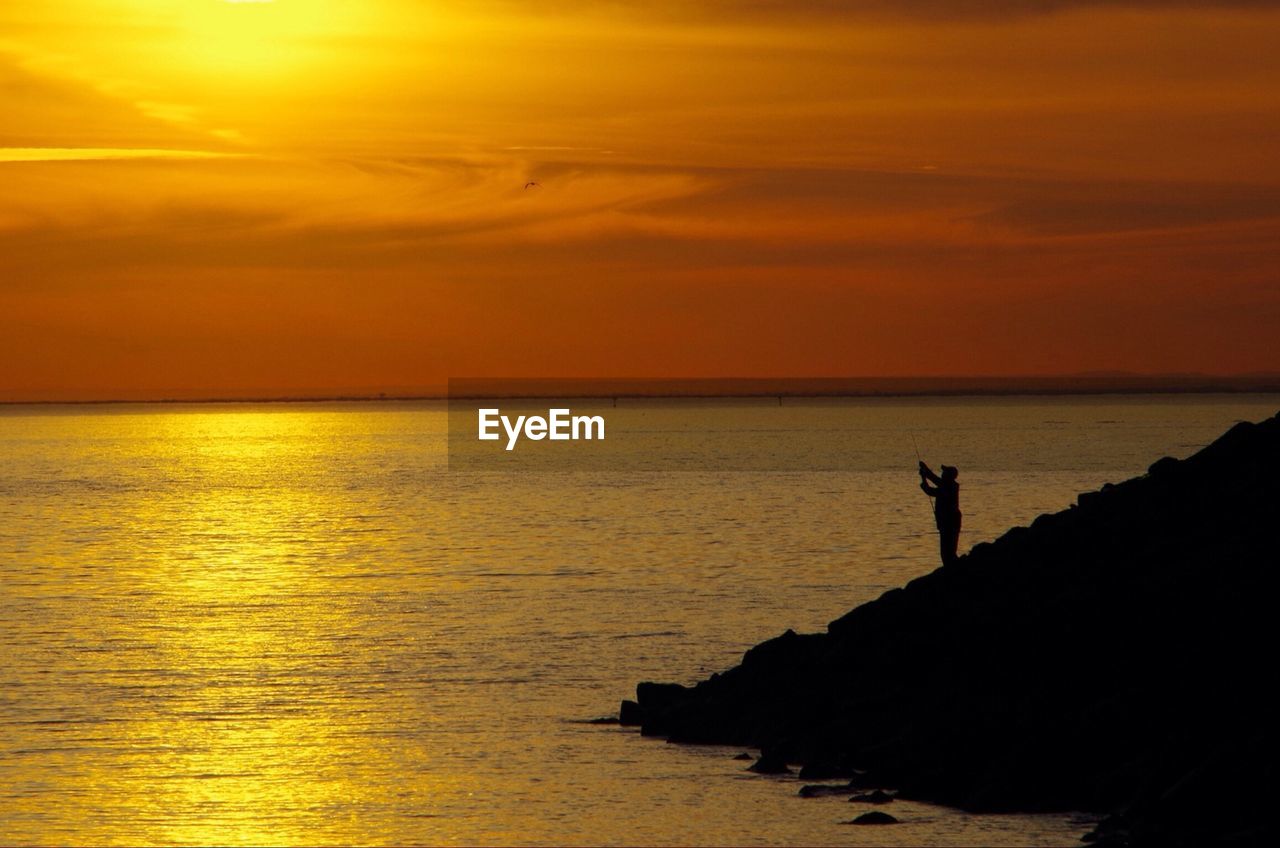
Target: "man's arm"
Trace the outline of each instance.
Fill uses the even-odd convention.
[[[927,480],[935,484],[940,485],[942,481],[923,461],[920,461],[919,466],[919,472],[923,480]]]
[[[930,497],[937,497],[940,491],[938,488],[931,487],[928,482],[922,479],[920,486],[923,491]]]

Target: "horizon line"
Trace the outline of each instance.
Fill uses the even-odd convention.
[[[283,394],[232,394],[186,397],[159,394],[145,397],[33,398],[0,399],[0,406],[49,406],[72,405],[393,402],[466,400],[490,398],[515,399],[610,399],[855,398],[1071,395],[1144,394],[1280,393],[1280,372],[1256,372],[1233,374],[1102,372],[1096,371],[1033,376],[1017,375],[854,377],[784,377],[564,378],[456,378],[449,380],[468,387],[459,393],[424,389]],[[548,391],[557,386],[568,391]]]

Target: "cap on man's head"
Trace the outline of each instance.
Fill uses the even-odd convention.
[[[958,476],[958,468],[953,466],[941,465],[942,476],[945,478],[954,478]]]

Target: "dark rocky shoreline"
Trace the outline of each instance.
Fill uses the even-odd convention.
[[[1132,846],[1278,844],[1271,806],[1277,780],[1273,639],[1280,538],[1280,415],[1259,424],[1241,423],[1188,460],[1160,459],[1141,477],[1081,495],[1077,505],[977,546],[956,564],[925,575],[831,622],[825,634],[786,633],[746,651],[741,665],[691,686],[641,682],[635,701],[623,701],[620,722],[675,742],[759,747],[758,772],[798,766],[802,778],[850,778],[850,790],[890,789],[901,796],[982,812],[1095,811],[1107,816],[1087,840]]]

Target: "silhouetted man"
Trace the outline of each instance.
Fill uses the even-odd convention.
[[[949,565],[957,561],[957,549],[962,517],[959,506],[958,468],[951,466],[943,465],[941,477],[937,475],[921,460],[919,467],[922,490],[934,500],[935,521],[940,535],[940,549],[943,565]]]

